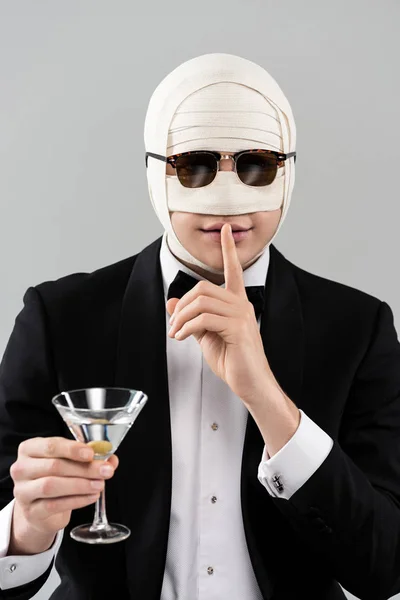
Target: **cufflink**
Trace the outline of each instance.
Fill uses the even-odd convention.
[[[281,475],[277,474],[272,477],[272,481],[274,486],[279,493],[281,493],[284,491],[284,487],[281,481],[280,482]]]

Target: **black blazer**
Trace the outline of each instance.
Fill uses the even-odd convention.
[[[389,305],[366,293],[310,273],[294,265],[272,245],[266,285],[266,304],[260,326],[266,354],[274,374],[286,394],[334,439],[334,446],[323,464],[289,500],[271,497],[256,477],[264,441],[253,419],[249,414],[241,470],[241,504],[248,551],[264,600],[339,600],[345,597],[338,583],[363,600],[383,600],[400,591],[400,347]],[[79,273],[29,288],[24,297],[24,307],[17,317],[0,369],[0,509],[13,499],[13,483],[9,473],[20,442],[33,436],[72,436],[50,401],[61,390],[98,386],[123,386],[144,390],[150,399],[117,452],[121,462],[113,478],[106,483],[108,518],[128,525],[133,533],[126,541],[97,548],[70,539],[70,528],[93,519],[94,505],[74,511],[55,563],[62,582],[50,598],[60,600],[126,600],[159,600],[164,575],[170,516],[172,457],[166,354],[165,307],[159,258],[161,237],[137,255],[89,274]],[[0,592],[1,599],[28,599],[41,588],[51,570],[30,584]]]

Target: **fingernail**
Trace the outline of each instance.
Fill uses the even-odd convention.
[[[171,326],[173,322],[175,317],[175,314],[173,313],[169,321],[169,323]]]
[[[102,466],[100,469],[100,474],[103,476],[108,476],[112,474],[113,472],[113,471],[112,467],[108,466]]]

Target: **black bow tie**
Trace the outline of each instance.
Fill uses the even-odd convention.
[[[167,299],[174,298],[180,298],[194,287],[199,281],[190,275],[180,270],[179,270],[177,275],[170,285],[168,290]],[[264,286],[246,286],[246,291],[248,299],[253,305],[255,310],[256,317],[257,319],[264,309]]]

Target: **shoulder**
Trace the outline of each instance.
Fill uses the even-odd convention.
[[[92,302],[98,305],[105,301],[109,303],[113,298],[118,299],[122,299],[127,284],[134,264],[138,254],[114,263],[100,268],[91,272],[78,272],[66,275],[56,279],[42,282],[30,288],[27,293],[33,288],[47,307],[69,305],[78,305],[82,306]]]
[[[347,317],[363,320],[367,317],[374,319],[383,303],[381,299],[367,292],[350,285],[317,274],[302,268],[287,258],[275,248],[272,251],[275,256],[278,269],[284,265],[288,268],[294,277],[303,309],[321,317],[336,315],[340,318]]]

